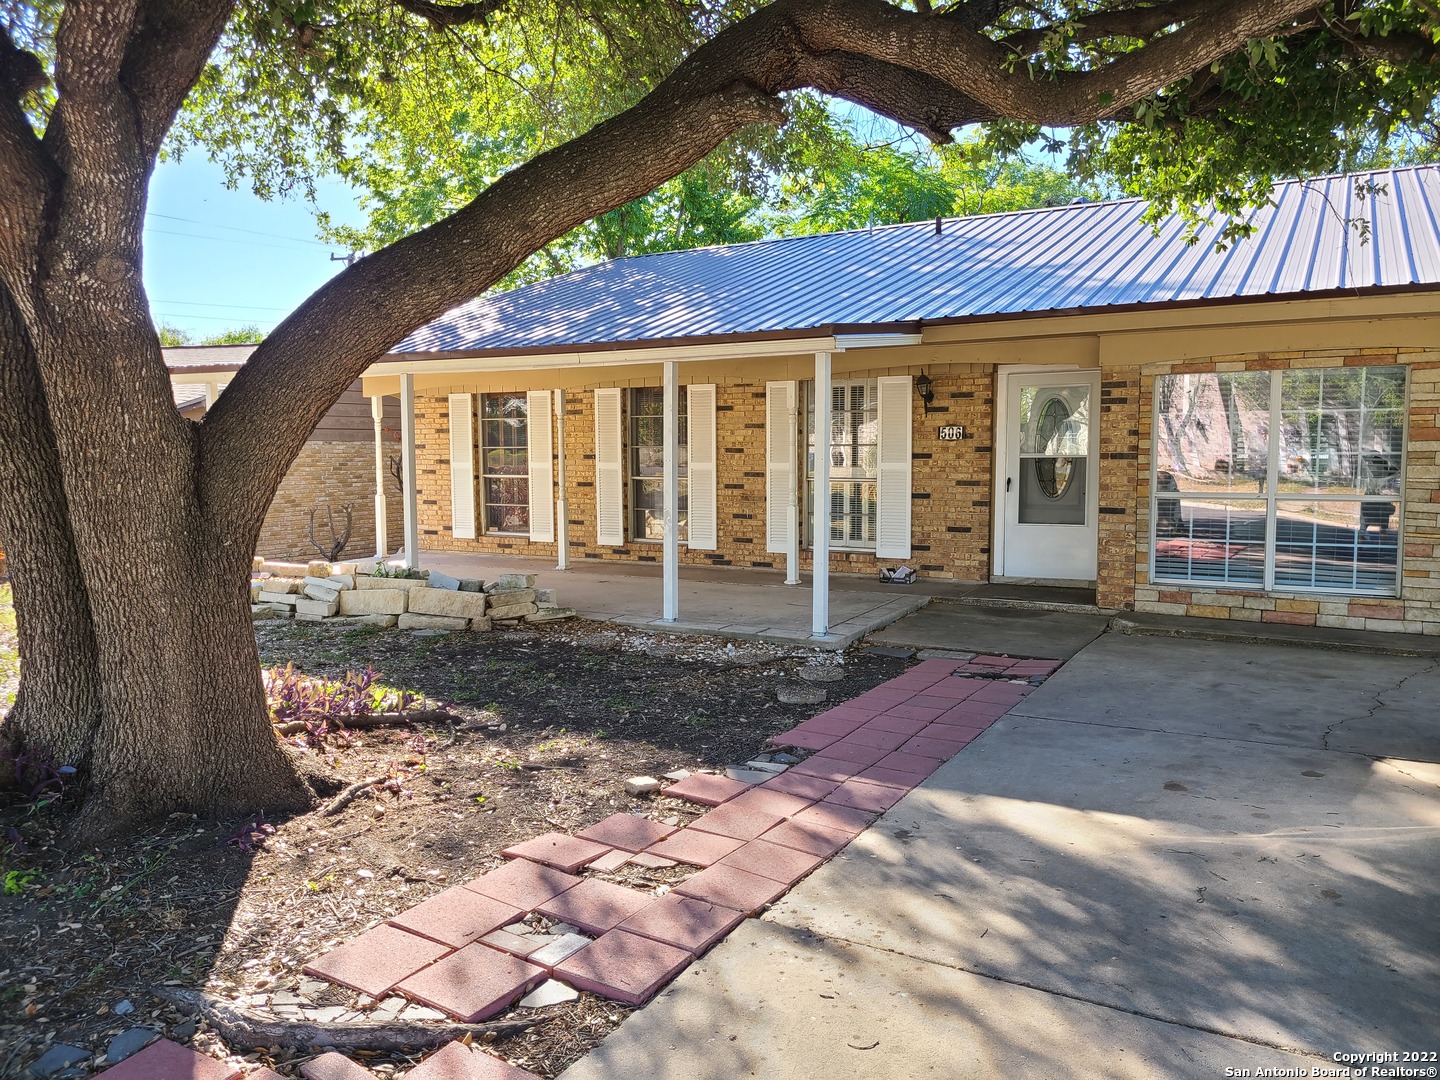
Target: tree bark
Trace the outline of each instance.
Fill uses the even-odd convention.
[[[23,666],[17,699],[0,732],[13,749],[31,747],[48,751],[58,764],[82,765],[88,758],[99,715],[97,655],[86,590],[72,536],[58,457],[33,352],[6,290],[0,286],[0,460],[0,548],[5,551],[11,580]]]

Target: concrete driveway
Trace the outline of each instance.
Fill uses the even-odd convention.
[[[565,1075],[566,1080],[630,1076],[703,1078],[924,1077],[1219,1077],[1234,1069],[1324,1069],[1336,1053],[1440,1050],[1440,671],[1432,660],[1106,634],[763,916],[736,931]]]

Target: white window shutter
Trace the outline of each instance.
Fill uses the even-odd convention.
[[[452,537],[459,539],[474,539],[476,535],[476,493],[474,459],[474,400],[470,394],[449,394],[449,419]]]
[[[618,547],[624,545],[623,474],[621,388],[601,388],[594,391],[595,444],[596,477],[595,482],[596,508],[596,544],[604,546]]]
[[[884,559],[910,559],[911,553],[912,377],[906,376],[880,377],[877,381],[879,419],[877,493],[877,557]]]
[[[766,551],[772,553],[784,553],[789,549],[789,509],[795,496],[797,441],[797,383],[792,381],[766,383]]]
[[[718,544],[717,501],[717,460],[716,413],[717,389],[715,384],[691,384],[687,388],[688,406],[688,547],[693,550],[715,550]]]
[[[530,540],[541,542],[555,542],[555,511],[553,471],[554,444],[551,393],[547,390],[527,391],[528,483]]]

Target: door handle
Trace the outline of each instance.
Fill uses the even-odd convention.
[[[1007,477],[1005,484],[1005,489],[1007,493],[1011,490],[1012,478]]]

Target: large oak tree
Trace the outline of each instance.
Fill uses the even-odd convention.
[[[22,687],[2,734],[13,746],[45,746],[80,770],[82,799],[74,834],[88,839],[175,810],[218,816],[305,805],[310,795],[267,722],[246,601],[250,559],[270,498],[316,421],[358,375],[407,333],[490,286],[554,238],[661,185],[749,127],[786,123],[786,95],[804,87],[849,100],[943,142],[960,126],[984,122],[1018,143],[1046,124],[1074,130],[1080,166],[1102,160],[1168,199],[1220,193],[1239,199],[1276,174],[1326,166],[1371,118],[1374,138],[1400,125],[1422,130],[1436,92],[1440,8],[1431,0],[1045,0],[1017,5],[999,0],[784,0],[764,5],[708,0],[477,0],[78,0],[31,4],[0,0],[0,543],[10,560],[22,655]],[[489,58],[494,43],[576,26],[594,30],[606,55],[644,58],[646,71],[583,117],[450,215],[356,262],[308,299],[265,340],[202,423],[177,414],[141,280],[141,235],[149,175],[187,106],[212,122],[274,133],[254,150],[290,165],[307,130],[345,147],[351,119],[383,106],[387,86],[446,77],[445,64],[425,65],[431,42]],[[222,150],[239,144],[218,127],[207,133]]]

